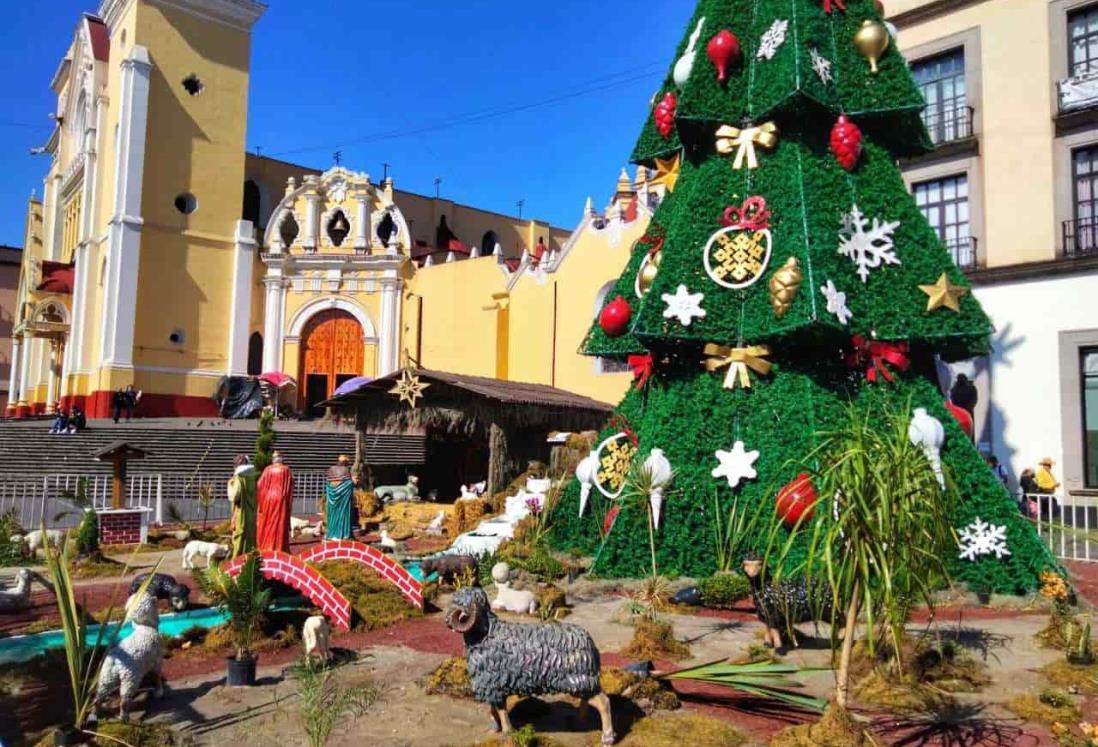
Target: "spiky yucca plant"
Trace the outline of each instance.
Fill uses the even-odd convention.
[[[236,652],[235,657],[239,662],[251,657],[251,647],[257,635],[271,600],[271,591],[264,586],[257,555],[253,554],[248,557],[235,578],[219,566],[194,571],[194,577],[200,588],[210,601],[229,615],[228,624]]]

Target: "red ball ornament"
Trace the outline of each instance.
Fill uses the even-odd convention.
[[[627,332],[631,318],[631,308],[629,304],[622,296],[618,296],[603,308],[599,316],[599,325],[608,337],[619,337]]]
[[[725,82],[727,74],[727,70],[730,63],[738,63],[741,53],[740,45],[736,36],[731,31],[724,29],[713,36],[707,46],[707,55],[716,68],[719,82]]]
[[[851,171],[855,166],[860,156],[862,148],[862,134],[859,128],[844,115],[840,115],[830,133],[830,147],[841,166],[846,170]]]
[[[945,400],[944,404],[965,433],[970,439],[974,438],[974,424],[972,416],[967,410],[956,405],[949,400]]]
[[[677,100],[675,96],[672,92],[668,92],[657,105],[654,111],[654,116],[657,129],[663,138],[669,138],[674,128],[675,118],[675,113],[677,106]]]
[[[792,481],[783,486],[779,491],[776,498],[776,511],[786,527],[793,528],[800,521],[802,525],[811,519],[814,511],[814,506],[817,500],[817,494],[810,477],[807,473],[801,473]]]

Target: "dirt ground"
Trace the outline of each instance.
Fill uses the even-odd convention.
[[[1023,723],[1002,705],[1023,692],[1037,694],[1048,684],[1036,670],[1064,655],[1034,646],[1033,637],[1046,623],[1047,614],[1024,600],[1013,600],[1011,610],[956,606],[938,610],[933,623],[918,615],[911,632],[951,638],[987,664],[992,683],[980,693],[957,695],[958,708],[909,720],[863,710],[880,744],[963,746],[1057,744],[1043,727]],[[446,628],[437,609],[425,617],[371,632],[339,633],[332,645],[351,651],[355,660],[336,669],[336,679],[350,685],[369,682],[381,689],[380,697],[363,716],[338,723],[329,744],[386,747],[468,747],[490,736],[487,708],[471,701],[427,695],[416,683],[450,654],[461,653],[460,637]],[[162,701],[140,699],[135,716],[170,725],[199,745],[302,745],[296,685],[283,671],[299,653],[296,647],[261,657],[258,687],[233,690],[222,686],[224,662],[186,652],[165,662],[169,691]],[[778,729],[813,717],[712,686],[675,683],[686,710],[725,719],[742,731],[751,745],[764,745]],[[760,627],[748,602],[730,611],[668,616],[677,637],[690,645],[692,657],[686,664],[743,656],[759,639]],[[619,653],[632,636],[622,595],[613,585],[582,580],[565,587],[574,610],[566,621],[584,626],[596,640],[606,666],[627,663]],[[577,724],[575,703],[564,698],[524,699],[511,707],[515,727],[528,723],[566,747],[584,747],[598,743],[597,723]],[[811,624],[801,626],[802,646],[787,653],[785,660],[806,667],[826,667],[830,661],[825,628],[817,632]],[[831,671],[814,671],[799,676],[807,692],[826,698],[833,688]],[[638,714],[630,702],[614,699],[615,729],[625,738]],[[1081,568],[1078,588],[1085,597],[1098,588],[1098,568]],[[1098,700],[1089,697],[1082,705],[1083,717],[1098,722]],[[23,692],[17,699],[20,711],[48,693]],[[167,553],[163,569],[179,575],[178,551]],[[81,583],[87,594],[99,594],[114,581]],[[51,603],[41,592],[35,598],[44,611]],[[140,565],[150,567],[157,555],[142,555]],[[657,662],[657,669],[671,668],[671,662]]]

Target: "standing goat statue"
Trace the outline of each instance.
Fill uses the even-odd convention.
[[[764,563],[762,559],[754,555],[748,555],[743,561],[743,570],[750,583],[757,616],[766,626],[765,644],[777,650],[783,648],[783,632],[788,634],[794,647],[798,645],[793,624],[811,621],[831,621],[832,597],[826,583],[818,580],[814,581],[802,577],[792,580],[783,580],[776,583],[770,578],[763,578]]]
[[[602,691],[599,679],[600,655],[590,635],[581,627],[571,624],[525,624],[500,621],[490,609],[485,591],[478,587],[464,587],[455,593],[446,616],[447,626],[463,635],[469,677],[475,699],[489,705],[495,728],[506,734],[512,731],[506,707],[507,696],[564,693],[581,698],[580,719],[586,720],[588,702],[596,707],[601,719],[603,746],[615,743],[609,697]]]

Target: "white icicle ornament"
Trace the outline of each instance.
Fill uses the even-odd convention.
[[[925,408],[916,408],[909,426],[908,435],[912,444],[921,448],[929,461],[940,486],[944,489],[945,484],[940,455],[940,451],[945,439],[944,428],[941,422],[928,414]]]
[[[579,505],[579,516],[582,517],[591,491],[594,485],[595,476],[597,472],[599,464],[597,452],[592,451],[577,465],[575,474],[581,485],[581,489]]]
[[[677,60],[672,73],[673,79],[678,89],[682,90],[690,78],[696,58],[697,50],[697,44],[706,19],[702,17],[690,37],[687,48],[682,56]]]
[[[644,463],[644,467],[651,476],[649,499],[652,512],[654,528],[658,530],[664,489],[671,480],[673,475],[671,464],[664,454],[663,450],[659,448],[653,448]]]

